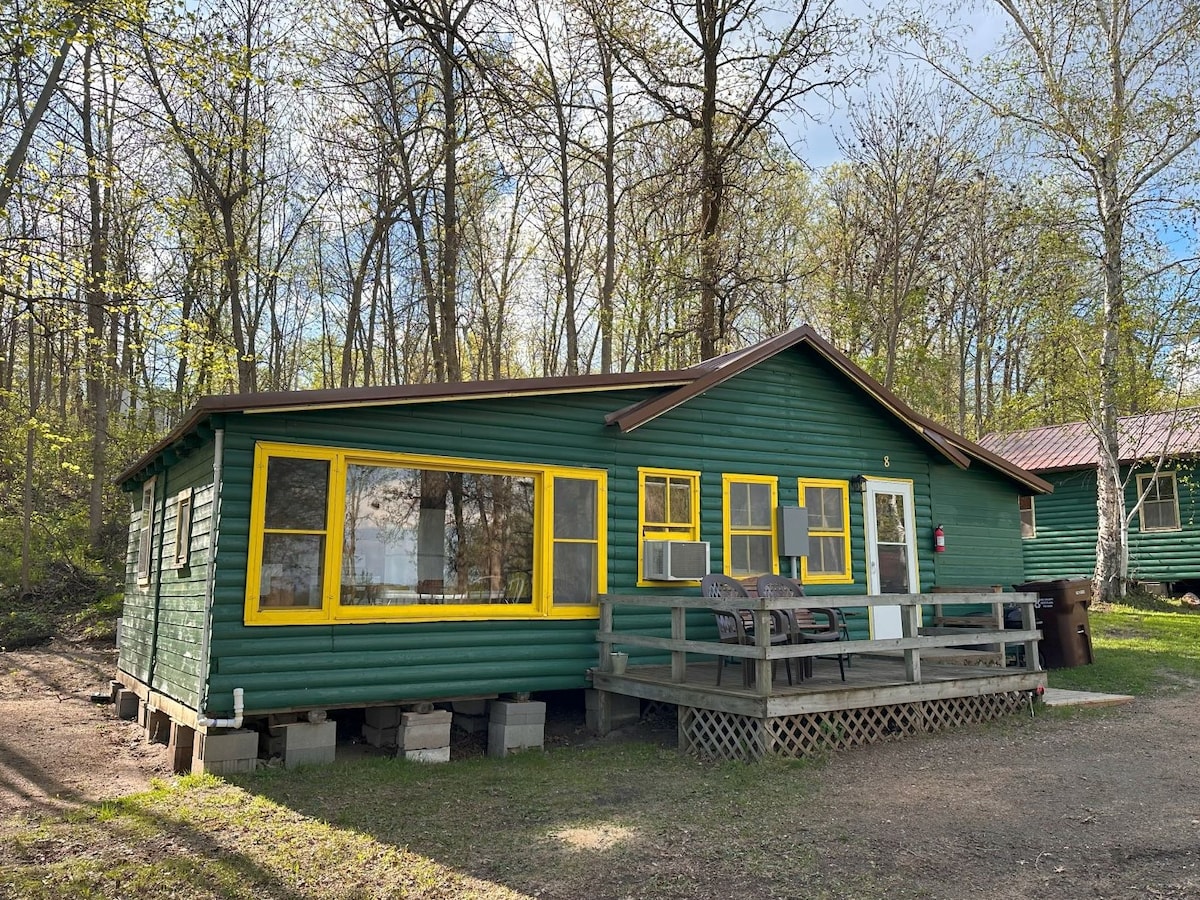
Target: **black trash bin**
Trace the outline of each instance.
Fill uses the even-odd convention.
[[[1061,579],[1056,581],[1031,582],[1015,586],[1015,591],[1036,593],[1039,597],[1037,626],[1044,632],[1039,648],[1045,668],[1068,668],[1091,664],[1093,660],[1088,614],[1092,593],[1092,581],[1085,579]]]

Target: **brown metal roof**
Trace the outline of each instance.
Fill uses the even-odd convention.
[[[958,466],[967,469],[975,459],[1038,493],[1050,492],[1052,486],[1030,472],[916,412],[816,333],[809,325],[803,325],[792,331],[679,371],[498,380],[447,384],[430,384],[209,396],[201,398],[175,429],[117,477],[119,483],[133,478],[153,464],[160,454],[182,441],[215,414],[234,412],[250,414],[302,410],[434,402],[647,388],[663,389],[663,393],[615,411],[604,420],[627,433],[760,363],[799,344],[807,344],[911,429],[932,448]]]
[[[984,447],[1025,469],[1037,472],[1060,471],[1098,466],[1099,451],[1097,434],[1088,422],[1076,422],[1003,433],[989,434],[980,441]],[[1118,423],[1121,463],[1157,457],[1160,453],[1168,457],[1200,454],[1200,406],[1177,410],[1121,417]]]
[[[685,383],[695,376],[689,370],[677,371],[568,376],[450,383],[435,383],[216,395],[202,396],[170,432],[116,477],[116,483],[121,483],[135,476],[153,462],[158,455],[178,442],[214,415],[233,412],[250,414],[322,409],[350,408],[558,394],[644,388],[670,388]]]
[[[708,360],[694,368],[697,377],[672,391],[637,403],[608,415],[605,422],[617,425],[623,433],[631,431],[759,363],[791,347],[805,343],[827,360],[940,453],[960,468],[967,468],[973,459],[999,471],[1037,493],[1047,493],[1053,489],[1044,480],[915,411],[822,337],[808,324],[747,348]]]

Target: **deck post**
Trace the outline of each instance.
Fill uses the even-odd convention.
[[[676,641],[686,641],[686,609],[680,605],[671,608],[671,631],[672,639]],[[671,651],[671,678],[674,683],[683,683],[686,679],[686,652],[678,649]]]
[[[1024,642],[1025,668],[1034,671],[1041,671],[1037,639]],[[1036,629],[1035,602],[1023,601],[1021,605],[1022,626],[1023,630],[1031,630]]]
[[[902,635],[906,638],[919,636],[920,618],[920,607],[914,604],[906,604],[901,606],[902,620]],[[921,683],[921,664],[919,648],[909,648],[904,651],[906,674],[906,679],[913,683]]]
[[[613,610],[614,604],[609,600],[601,598],[600,605],[599,632],[603,634],[613,632]],[[599,671],[608,671],[611,667],[611,654],[613,645],[609,641],[601,639],[599,653]]]
[[[772,680],[773,662],[768,658],[767,653],[771,645],[772,632],[771,628],[772,618],[767,610],[761,606],[753,610],[755,646],[760,651],[755,660],[755,683],[756,691],[760,696],[769,697],[772,689]]]

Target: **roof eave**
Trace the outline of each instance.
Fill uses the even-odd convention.
[[[156,458],[214,415],[224,413],[263,414],[475,400],[500,399],[623,390],[677,387],[694,377],[689,373],[678,371],[577,376],[564,378],[512,379],[496,381],[358,388],[201,396],[174,428],[114,479],[117,484],[123,484],[151,466]]]

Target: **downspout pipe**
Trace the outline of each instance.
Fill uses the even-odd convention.
[[[239,687],[233,690],[234,708],[234,718],[210,718],[206,716],[197,717],[197,723],[200,727],[209,728],[225,728],[236,729],[241,727],[243,719],[244,705],[244,689]]]
[[[214,432],[213,491],[212,508],[209,527],[209,542],[206,572],[199,665],[198,708],[202,713],[207,706],[213,608],[215,599],[215,584],[217,549],[219,534],[223,477],[223,460],[225,436],[225,428],[217,428]],[[198,717],[197,724],[203,727],[220,727],[237,728],[241,726],[243,713],[243,688],[236,688],[234,692],[234,719],[214,719],[204,715]]]

